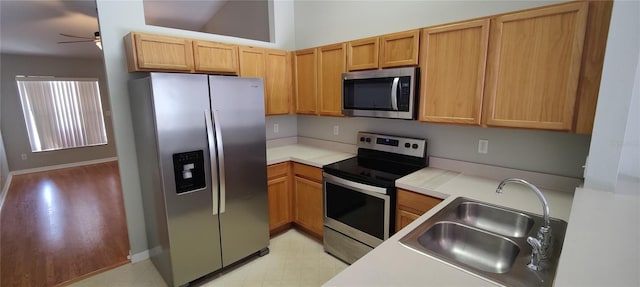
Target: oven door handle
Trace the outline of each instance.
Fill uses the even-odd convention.
[[[387,195],[387,189],[385,188],[364,184],[348,180],[335,176],[325,173],[323,173],[324,180],[346,187],[375,196],[380,197],[378,194],[382,194]]]

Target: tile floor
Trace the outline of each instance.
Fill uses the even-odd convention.
[[[345,263],[324,252],[322,244],[294,229],[292,229],[271,239],[270,246],[270,253],[264,257],[256,258],[231,270],[205,278],[200,282],[196,282],[194,286],[210,287],[219,286],[249,286],[254,287],[265,286],[319,286],[347,267]],[[149,259],[135,264],[129,264],[94,276],[71,285],[73,287],[102,287],[139,286],[144,287],[167,286]]]

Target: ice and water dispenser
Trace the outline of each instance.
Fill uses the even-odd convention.
[[[173,154],[174,173],[176,185],[176,193],[180,194],[204,188],[206,186],[204,164],[204,155],[203,150],[199,150],[193,151]]]

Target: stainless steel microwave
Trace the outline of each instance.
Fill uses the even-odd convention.
[[[415,119],[417,112],[417,98],[416,94],[418,90],[419,76],[419,69],[414,67],[400,68],[351,72],[343,73],[342,88],[342,111],[344,115],[349,116],[378,117],[382,118],[405,119]]]

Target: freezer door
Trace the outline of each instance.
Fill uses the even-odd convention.
[[[159,152],[163,192],[165,200],[167,228],[174,285],[181,285],[222,268],[218,218],[213,209],[213,195],[217,195],[216,185],[212,183],[211,167],[205,120],[209,104],[209,90],[207,76],[203,75],[168,73],[151,73],[151,82]],[[204,176],[204,185],[197,177]]]
[[[266,144],[263,84],[262,79],[209,76],[211,96],[211,108],[215,127],[220,179],[220,223],[223,265],[227,266],[268,246],[269,240],[266,165]]]

